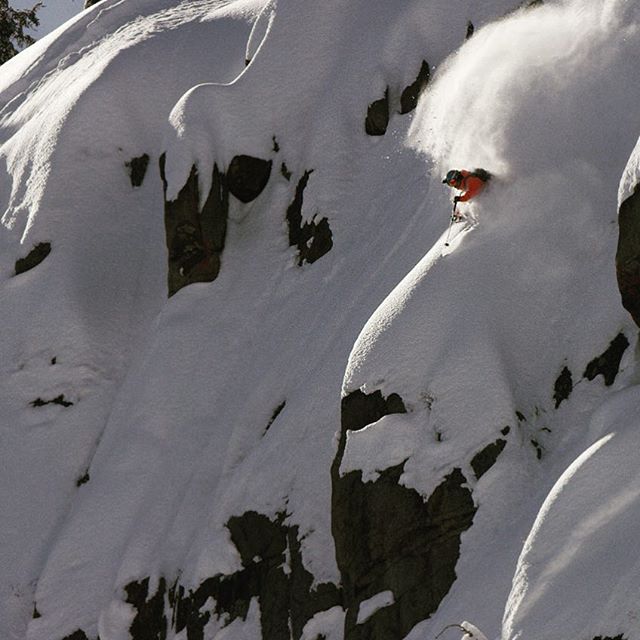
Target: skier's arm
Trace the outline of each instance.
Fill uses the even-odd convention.
[[[485,185],[483,181],[476,177],[472,176],[466,179],[465,184],[466,191],[461,195],[457,197],[457,202],[466,202],[474,197],[482,190]]]

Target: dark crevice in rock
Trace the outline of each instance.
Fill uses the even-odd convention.
[[[247,203],[258,197],[265,187],[268,182],[271,172],[272,162],[246,155],[237,155],[232,160],[227,170],[226,179],[229,192],[242,202]]]
[[[36,244],[26,257],[17,260],[15,264],[15,275],[18,275],[31,269],[38,265],[48,256],[51,251],[51,244],[48,242],[45,242]]]
[[[571,371],[565,366],[555,382],[554,387],[554,393],[553,397],[555,401],[555,408],[557,409],[561,403],[569,397],[573,389],[573,383]]]
[[[389,89],[387,87],[383,98],[375,101],[368,106],[367,115],[365,119],[365,130],[368,135],[373,136],[381,136],[385,134],[389,123]]]
[[[313,263],[330,251],[333,246],[332,234],[327,217],[323,218],[316,222],[316,216],[309,222],[302,222],[302,210],[304,195],[310,176],[313,170],[305,171],[297,185],[294,198],[287,210],[286,215],[288,226],[290,246],[298,247],[298,265],[301,266],[304,262]]]
[[[150,159],[149,155],[146,153],[139,157],[133,158],[129,161],[125,163],[129,173],[130,180],[132,187],[137,187],[141,186],[144,180]]]
[[[343,399],[341,436],[332,468],[332,531],[336,547],[336,559],[341,572],[346,612],[344,640],[362,640],[404,637],[419,622],[429,617],[436,609],[455,581],[455,568],[460,552],[460,535],[471,526],[476,509],[461,469],[454,469],[426,501],[417,491],[398,485],[405,463],[383,470],[375,482],[363,482],[361,471],[352,471],[340,477],[339,469],[346,443],[347,431],[361,429],[384,416],[406,411],[403,401],[396,393],[385,399],[379,391],[369,395],[356,391]],[[360,603],[380,592],[388,590],[394,594],[394,604],[380,609],[362,624],[355,624]]]
[[[619,370],[621,360],[625,351],[629,346],[629,341],[623,333],[619,333],[613,340],[605,352],[591,361],[587,366],[583,375],[586,378],[591,381],[598,375],[602,375],[606,386],[611,386],[614,382]]]
[[[500,438],[488,445],[474,456],[470,463],[475,475],[478,480],[494,465],[498,457],[502,452],[507,444],[506,440]]]
[[[228,216],[228,191],[225,174],[220,172],[216,164],[213,169],[211,189],[202,209],[199,204],[200,199],[197,168],[193,165],[189,178],[174,201],[166,201],[166,193],[167,185],[164,171],[165,159],[163,154],[160,160],[160,168],[165,190],[165,225],[168,254],[168,291],[170,297],[183,287],[196,282],[212,282],[218,276],[221,265],[221,257],[225,244]]]
[[[274,134],[272,137],[273,147],[272,149],[274,153],[278,153],[280,151],[280,147],[276,137]]]
[[[626,639],[623,634],[620,634],[614,637],[608,636],[605,637],[603,636],[598,636],[593,638],[593,640],[626,640]]]
[[[516,411],[516,415],[517,419],[521,422],[526,422],[526,418],[522,412],[518,411]]]
[[[503,436],[507,436],[510,432],[511,428],[508,425],[501,429],[501,433]]]
[[[74,405],[74,403],[65,399],[64,393],[50,400],[43,400],[42,398],[38,398],[30,403],[32,407],[42,407],[51,404],[59,405],[66,408]]]
[[[633,194],[621,204],[618,217],[619,233],[616,256],[616,271],[618,286],[621,296],[622,305],[631,315],[635,323],[640,327],[640,183],[635,186]]]
[[[211,618],[211,608],[217,616],[227,615],[229,623],[237,618],[246,619],[252,598],[258,597],[263,640],[299,640],[303,627],[317,612],[326,610],[342,602],[340,590],[333,584],[318,584],[314,589],[312,576],[303,565],[298,526],[285,524],[286,513],[279,513],[274,520],[251,510],[238,517],[232,517],[227,524],[232,540],[239,552],[244,569],[232,575],[219,575],[206,580],[194,591],[186,592],[182,586],[176,586],[169,595],[169,601],[174,610],[173,626],[177,634],[186,628],[188,640],[204,640],[204,628]],[[206,611],[201,610],[210,598],[214,607],[208,606]]]
[[[286,405],[286,401],[283,401],[277,406],[272,415],[268,423],[264,433],[266,433],[271,427]]]
[[[410,112],[416,108],[420,94],[426,87],[430,78],[430,71],[429,64],[425,61],[423,61],[417,77],[415,81],[404,89],[401,95],[400,102],[400,113],[405,114]]]
[[[162,577],[159,581],[158,588],[154,595],[150,597],[149,590],[149,577],[139,582],[131,582],[124,588],[127,595],[126,602],[132,605],[137,611],[136,615],[129,629],[132,640],[165,640],[167,636],[167,621],[164,611],[164,606],[166,590],[166,582]]]

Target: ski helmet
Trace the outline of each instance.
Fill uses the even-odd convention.
[[[450,185],[455,185],[461,180],[463,176],[459,170],[449,170],[443,182]]]

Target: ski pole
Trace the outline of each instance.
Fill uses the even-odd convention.
[[[451,216],[449,225],[445,242],[445,246],[449,247],[449,239],[451,228],[454,220],[455,214],[456,216],[457,201],[454,201],[453,210]]]

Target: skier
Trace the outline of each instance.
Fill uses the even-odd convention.
[[[490,173],[483,169],[476,169],[472,172],[465,170],[453,170],[448,171],[448,172],[443,182],[451,187],[464,192],[454,197],[454,221],[461,218],[455,212],[456,207],[459,202],[467,202],[473,198],[482,191],[491,177]]]

